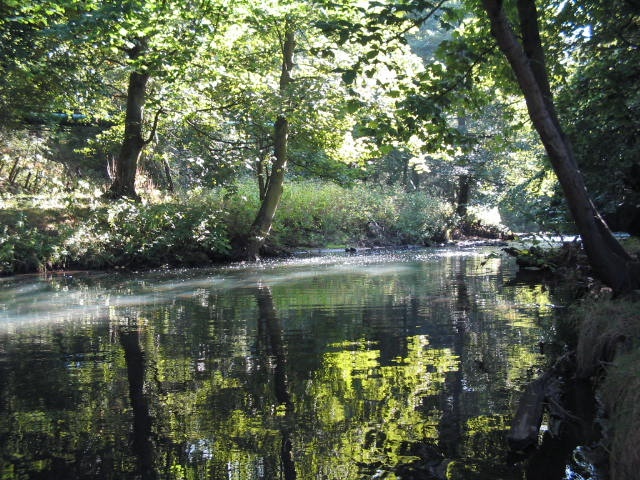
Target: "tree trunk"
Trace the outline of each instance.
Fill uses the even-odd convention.
[[[17,176],[18,172],[19,174],[20,168],[18,167],[19,161],[17,157],[13,165],[12,169],[10,170],[8,178],[9,184],[13,185]]]
[[[139,197],[135,190],[135,181],[138,162],[145,144],[143,137],[143,109],[147,83],[149,78],[148,74],[141,74],[137,72],[131,72],[129,76],[129,82],[127,94],[127,104],[125,118],[125,129],[123,142],[115,162],[115,176],[112,184],[106,196],[113,199],[128,197],[138,200]]]
[[[516,450],[524,450],[538,444],[539,431],[543,417],[547,384],[549,381],[549,376],[545,374],[541,377],[528,384],[519,401],[518,408],[513,418],[507,438],[511,449]]]
[[[274,131],[275,155],[267,187],[258,213],[251,227],[245,250],[245,257],[250,260],[255,260],[259,258],[259,252],[263,245],[271,229],[274,217],[282,195],[287,161],[288,137],[288,121],[284,116],[280,116],[276,121]]]
[[[468,205],[470,193],[470,179],[468,174],[462,174],[458,176],[458,187],[456,203],[456,212],[460,217],[464,219],[467,215],[468,211]]]
[[[257,260],[261,249],[271,229],[274,217],[282,195],[284,180],[288,158],[288,142],[289,124],[284,112],[276,120],[274,128],[274,160],[265,193],[258,213],[250,229],[243,251],[241,256],[249,260]],[[293,82],[291,72],[294,66],[293,59],[295,44],[295,33],[287,24],[282,50],[282,69],[280,79],[280,95],[284,98],[289,85]]]
[[[468,211],[468,206],[470,195],[470,177],[469,173],[463,173],[458,176],[458,186],[456,198],[456,212],[462,219],[466,218]],[[464,115],[459,115],[457,120],[460,133],[466,136],[468,132],[467,129],[467,117]],[[465,155],[459,160],[460,166],[468,168],[469,158]]]
[[[174,193],[175,192],[175,188],[171,172],[170,166],[166,158],[163,158],[163,165],[167,183],[167,188],[170,193]]]
[[[107,198],[116,199],[123,197],[128,197],[139,201],[139,197],[135,190],[135,182],[139,159],[143,149],[147,142],[143,139],[143,112],[145,100],[147,83],[150,78],[148,74],[132,71],[129,76],[125,117],[125,128],[123,141],[118,156],[115,160],[115,169],[113,183],[105,195]],[[135,60],[142,56],[146,48],[144,41],[140,41],[127,52],[130,59]]]
[[[503,9],[501,0],[483,0],[483,5],[491,22],[492,32],[501,50],[509,62],[523,93],[531,120],[540,137],[563,190],[571,213],[581,236],[589,260],[596,274],[617,293],[622,293],[638,287],[640,283],[639,267],[619,244],[595,208],[587,192],[582,175],[578,168],[570,145],[564,135],[556,115],[550,91],[539,32],[536,9],[534,0],[518,0],[520,14],[523,44],[519,42]]]

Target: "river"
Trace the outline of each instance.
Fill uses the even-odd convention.
[[[310,255],[289,260],[215,268],[134,273],[76,273],[0,278],[0,470],[2,479],[294,479],[448,478],[453,479],[523,479],[525,465],[510,458],[505,436],[521,390],[545,368],[550,360],[545,354],[557,348],[556,333],[562,309],[543,283],[519,283],[513,260],[482,248],[413,250],[362,255]]]

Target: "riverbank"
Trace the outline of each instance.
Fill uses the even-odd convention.
[[[16,196],[0,200],[0,274],[30,273],[55,269],[138,269],[204,266],[233,260],[232,246],[247,234],[260,203],[257,190],[251,182],[237,183],[233,188],[191,192],[182,196],[160,197],[137,203],[126,199],[113,202],[104,202],[98,193],[91,193],[24,197]],[[264,251],[266,256],[281,256],[301,249],[318,248],[365,248],[440,244],[460,232],[464,222],[453,213],[453,207],[422,192],[402,192],[360,184],[349,188],[318,181],[297,181],[288,184]]]
[[[636,294],[629,297],[620,299],[611,299],[594,296],[585,299],[575,306],[572,315],[578,331],[577,358],[577,378],[590,378],[595,385],[598,399],[602,406],[604,414],[600,418],[604,436],[603,447],[609,454],[610,478],[614,480],[636,480],[640,469],[640,453],[638,446],[640,439],[640,360],[640,297]]]
[[[640,292],[636,291],[621,297],[615,297],[610,289],[602,284],[594,277],[585,254],[576,242],[567,242],[556,248],[546,248],[535,245],[513,246],[502,249],[515,258],[522,272],[546,272],[556,278],[555,282],[564,286],[572,285],[574,300],[569,306],[569,313],[559,327],[568,349],[550,370],[530,384],[523,393],[509,436],[517,450],[521,444],[524,448],[535,447],[531,456],[533,463],[550,448],[555,449],[569,447],[568,453],[578,445],[573,453],[579,457],[587,470],[593,469],[586,478],[610,478],[614,480],[635,480],[640,469],[640,454],[637,449],[640,427],[640,335]],[[640,245],[637,238],[622,235],[621,244],[633,255],[638,255]],[[549,428],[554,434],[538,432],[544,406],[552,419]],[[597,408],[588,413],[584,406],[590,403],[584,396],[595,396]],[[577,393],[574,386],[589,384],[587,388],[581,387]]]
[[[593,425],[601,430],[602,438],[595,443],[584,445],[578,453],[586,464],[595,467],[598,473],[614,480],[635,480],[640,469],[640,454],[637,448],[640,428],[640,348],[640,292],[633,292],[623,297],[614,297],[610,289],[593,278],[590,267],[583,252],[572,242],[555,249],[506,249],[516,260],[521,269],[550,272],[564,285],[570,284],[574,286],[576,298],[570,306],[570,312],[562,329],[571,337],[568,347],[574,350],[562,360],[570,359],[571,365],[559,376],[552,371],[548,372],[551,388],[547,391],[541,391],[540,401],[547,403],[552,417],[558,404],[565,410],[555,413],[558,430],[569,430],[573,436],[576,431],[587,431],[578,419],[584,412],[574,411],[576,400],[569,397],[576,394],[565,390],[561,395],[554,385],[568,385],[577,382],[590,382],[598,406]],[[627,237],[620,242],[630,253],[637,255],[640,248],[637,238]],[[544,442],[536,450],[542,452],[546,447]],[[523,401],[532,399],[524,393]],[[532,406],[524,414],[532,414]],[[584,390],[581,395],[592,395]]]

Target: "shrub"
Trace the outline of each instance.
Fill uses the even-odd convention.
[[[168,202],[150,205],[146,205],[123,199],[93,212],[65,243],[67,257],[71,264],[94,267],[117,265],[125,266],[197,265],[226,254],[230,248],[218,205],[205,202],[181,203]]]
[[[31,225],[24,213],[18,213],[16,217],[0,229],[0,274],[25,273],[44,270],[58,263],[61,251],[54,235]]]
[[[277,249],[291,247],[315,247],[350,244],[369,245],[382,244],[423,243],[428,239],[442,237],[451,217],[451,207],[444,202],[433,198],[423,192],[399,193],[390,188],[357,184],[351,187],[343,187],[331,182],[316,180],[299,180],[285,184],[281,202],[275,217],[268,243]],[[252,181],[244,181],[236,185],[235,193],[225,200],[225,209],[229,234],[232,238],[246,234],[259,207],[258,192]]]
[[[598,389],[600,397],[608,413],[608,439],[610,455],[611,478],[618,480],[629,480],[637,478],[637,473],[640,468],[640,453],[638,449],[640,416],[640,373],[637,366],[640,361],[640,311],[638,301],[610,300],[590,301],[573,312],[574,317],[579,319],[579,340],[577,350],[578,374],[582,376],[594,375],[604,370],[605,376]]]
[[[0,234],[0,267],[3,273],[19,273],[22,271],[37,270],[41,268],[42,261],[37,248],[41,243],[39,240],[40,233],[30,228],[23,229],[20,225],[11,232],[6,224]]]
[[[451,206],[439,199],[434,198],[421,191],[402,194],[400,199],[397,229],[404,243],[417,243],[422,244],[431,240],[444,240],[446,236],[446,231],[451,225],[453,210]]]

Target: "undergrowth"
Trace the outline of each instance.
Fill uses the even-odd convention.
[[[640,434],[637,427],[640,423],[640,371],[637,367],[640,363],[640,303],[636,300],[610,300],[588,301],[573,313],[578,322],[579,338],[577,350],[578,375],[599,377],[598,386],[599,396],[608,415],[606,440],[610,455],[611,478],[615,480],[629,480],[636,479],[640,470],[640,451],[638,447],[640,440]]]
[[[98,192],[59,193],[55,195],[11,197],[1,200],[0,223],[0,273],[7,274],[70,268],[152,268],[160,266],[197,266],[228,258],[232,240],[246,234],[259,207],[258,193],[252,181],[243,181],[231,187],[201,191],[193,191],[172,197],[157,197],[138,203],[125,199],[109,203],[102,201]],[[430,239],[442,237],[452,218],[450,206],[422,192],[398,193],[392,190],[360,184],[350,188],[316,180],[287,182],[267,245],[273,251],[285,251],[298,248],[337,245],[365,246],[425,243]]]

